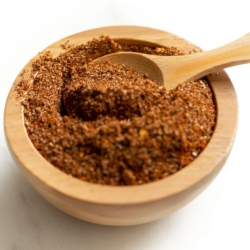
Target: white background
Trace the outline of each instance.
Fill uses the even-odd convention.
[[[250,193],[250,163],[249,159],[250,123],[249,113],[250,101],[250,65],[238,66],[227,70],[236,90],[239,101],[239,123],[237,137],[231,154],[222,171],[213,183],[197,198],[187,206],[163,219],[158,221],[142,225],[129,227],[111,227],[97,225],[78,220],[56,209],[37,194],[21,175],[11,158],[5,142],[3,126],[3,116],[5,101],[9,90],[16,76],[28,61],[40,51],[52,43],[66,36],[85,30],[103,26],[116,25],[140,25],[165,30],[185,38],[206,50],[220,46],[241,36],[250,31],[250,20],[249,1],[225,1],[215,0],[203,1],[199,0],[145,1],[130,0],[122,1],[81,0],[56,1],[0,0],[0,9],[0,125],[0,250],[56,250],[60,249],[113,250],[142,250],[159,250],[163,249],[178,250],[199,249],[206,250],[235,249],[246,250],[250,249]]]

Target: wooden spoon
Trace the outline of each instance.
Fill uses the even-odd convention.
[[[169,90],[174,88],[180,83],[191,80],[196,80],[209,74],[225,68],[250,62],[250,33],[226,45],[209,51],[181,56],[161,56],[151,55],[129,52],[122,52],[106,55],[94,61],[102,61],[107,60],[113,63],[122,64],[129,66],[139,72],[139,73],[146,74],[152,79],[164,85]]]

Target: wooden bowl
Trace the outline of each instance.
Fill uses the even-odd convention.
[[[159,219],[173,212],[187,204],[203,191],[219,173],[228,157],[236,134],[238,111],[237,98],[232,83],[223,70],[207,77],[214,92],[215,101],[217,106],[217,120],[215,130],[211,140],[203,152],[189,165],[180,171],[162,180],[139,186],[127,186],[123,187],[105,186],[85,182],[65,174],[46,161],[34,147],[27,135],[23,120],[22,105],[14,97],[14,85],[10,91],[6,104],[4,122],[6,139],[11,153],[20,170],[31,185],[49,202],[66,213],[86,221],[107,225],[132,225],[144,223]],[[99,28],[82,32],[63,39],[44,49],[49,50],[56,57],[62,50],[60,45],[68,40],[74,44],[81,44],[101,35],[106,34],[117,40],[129,43],[154,44],[161,46],[175,46],[187,52],[193,50],[200,50],[198,47],[185,40],[167,32],[144,27],[125,26]],[[21,80],[19,75],[14,82]],[[30,62],[24,68],[29,68]]]

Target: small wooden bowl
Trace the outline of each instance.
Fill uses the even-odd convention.
[[[237,98],[232,84],[224,70],[207,77],[214,92],[215,101],[217,106],[217,121],[215,130],[211,140],[203,152],[187,167],[167,178],[151,183],[138,186],[114,187],[88,183],[67,175],[56,168],[44,159],[34,147],[27,135],[23,120],[22,106],[14,97],[14,85],[10,92],[6,103],[4,124],[7,143],[13,158],[28,181],[43,197],[56,207],[69,214],[86,221],[107,225],[132,225],[144,223],[159,219],[189,203],[207,187],[220,171],[228,157],[236,134],[238,111]],[[81,44],[94,38],[106,34],[117,40],[128,43],[155,44],[160,46],[177,47],[187,52],[200,49],[187,41],[172,34],[151,28],[130,26],[115,26],[95,29],[79,33],[63,39],[44,49],[49,50],[56,57],[62,50],[60,45],[68,40],[74,44]],[[29,69],[30,61],[24,68]],[[15,83],[21,79],[17,76]],[[32,61],[40,55],[37,55]]]

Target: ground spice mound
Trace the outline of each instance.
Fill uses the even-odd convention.
[[[63,98],[65,107],[69,115],[81,117],[84,120],[92,120],[99,119],[104,116],[115,117],[120,120],[127,119],[137,116],[141,116],[151,109],[150,108],[158,103],[158,99],[165,93],[165,89],[159,86],[159,84],[149,79],[145,76],[142,76],[131,68],[121,65],[114,65],[109,62],[104,62],[102,63],[91,64],[80,74],[73,74],[63,93]]]
[[[22,72],[22,79],[16,87],[16,92],[24,107],[24,116],[26,129],[29,137],[38,151],[52,164],[64,172],[85,181],[102,184],[113,185],[137,185],[159,180],[176,172],[191,163],[206,146],[210,139],[215,125],[216,112],[211,89],[206,81],[202,80],[180,84],[177,88],[168,92],[165,88],[150,79],[145,75],[140,75],[129,67],[108,63],[91,63],[93,59],[111,53],[122,51],[130,51],[167,56],[176,56],[184,53],[176,48],[156,48],[140,45],[128,45],[115,42],[106,35],[79,46],[61,46],[68,50],[53,58],[49,52],[43,53],[31,66],[31,72]]]

